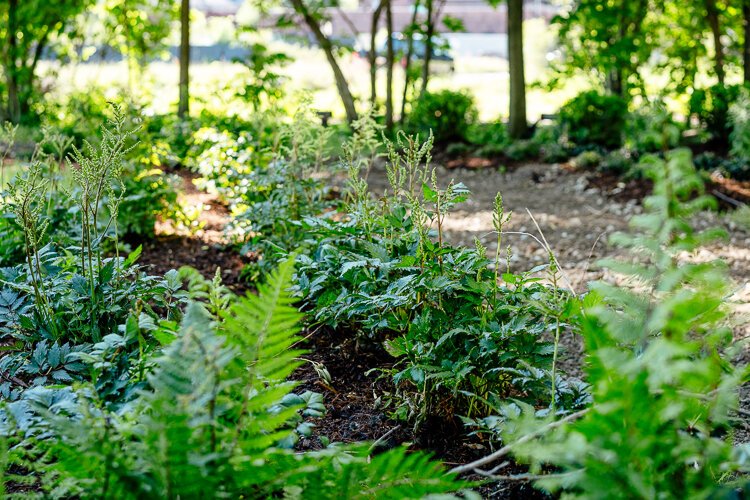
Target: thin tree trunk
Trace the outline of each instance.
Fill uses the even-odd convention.
[[[387,36],[387,52],[386,59],[387,69],[385,113],[385,122],[386,126],[389,130],[393,128],[394,123],[393,98],[393,79],[394,61],[393,28],[392,5],[391,0],[385,0]]]
[[[743,0],[742,6],[743,18],[743,34],[744,38],[743,43],[743,79],[745,83],[750,83],[750,0]]]
[[[379,21],[384,3],[384,0],[381,0],[373,13],[371,21],[370,42],[370,50],[368,56],[368,60],[370,67],[370,99],[371,107],[375,109],[377,98],[377,90],[376,86],[377,80],[377,56],[376,37]]]
[[[16,124],[20,121],[21,113],[20,99],[17,79],[18,75],[17,60],[17,41],[16,37],[17,29],[17,18],[18,0],[9,0],[8,15],[6,62],[6,74],[8,90],[8,117],[12,123]]]
[[[179,63],[180,67],[179,96],[178,114],[181,119],[189,115],[189,68],[191,55],[190,36],[190,0],[181,0],[181,12],[180,16],[181,24],[181,37]]]
[[[409,37],[407,45],[407,51],[405,56],[404,79],[404,83],[400,116],[400,122],[403,123],[406,115],[405,110],[407,102],[408,90],[410,82],[410,74],[414,45],[414,34],[416,23],[416,19],[418,10],[421,0],[415,0],[411,21],[409,28]]]
[[[426,93],[429,79],[434,30],[433,13],[433,4],[434,0],[426,0],[427,11],[426,22],[426,32],[424,42],[424,47],[422,79],[422,87],[421,92]]]
[[[721,31],[718,8],[715,0],[705,0],[705,4],[708,23],[712,33],[715,51],[715,73],[720,84],[724,83],[725,76],[724,57],[724,51],[721,39]]]
[[[508,47],[510,82],[509,137],[516,139],[522,137],[527,131],[524,64],[523,47],[523,0],[508,0]]]
[[[316,40],[325,54],[334,75],[338,91],[345,109],[347,120],[350,123],[357,119],[357,114],[352,95],[350,91],[348,83],[341,69],[336,60],[330,40],[324,35],[318,22],[308,9],[303,0],[290,0],[293,7],[297,13],[301,15],[312,32]]]

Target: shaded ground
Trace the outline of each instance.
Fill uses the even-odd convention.
[[[220,203],[215,195],[200,191],[193,184],[194,174],[180,170],[178,174],[182,182],[182,202],[191,207],[204,207],[198,220],[201,228],[193,233],[173,226],[169,221],[157,224],[157,238],[142,243],[144,247],[140,261],[152,274],[163,274],[172,269],[178,269],[183,266],[195,267],[205,278],[211,279],[214,275],[217,267],[221,268],[223,282],[235,292],[243,292],[248,289],[248,284],[241,279],[241,272],[246,263],[237,251],[227,247],[224,231],[230,217],[227,207]]]

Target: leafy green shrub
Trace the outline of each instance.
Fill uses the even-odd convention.
[[[410,133],[418,134],[423,138],[427,137],[431,132],[440,143],[447,143],[467,140],[470,128],[477,118],[477,112],[473,97],[466,92],[459,92],[447,90],[437,92],[427,92],[422,94],[418,100],[414,103],[405,123],[405,127]]]
[[[389,142],[387,170],[391,195],[374,202],[370,197],[365,183],[355,175],[350,180],[351,192],[346,214],[341,222],[316,217],[303,220],[304,231],[314,243],[310,252],[298,256],[297,289],[318,321],[359,333],[362,338],[386,343],[388,352],[399,360],[390,372],[395,386],[390,398],[396,415],[420,425],[429,415],[451,419],[457,414],[474,417],[486,414],[488,402],[514,397],[545,407],[573,408],[585,396],[580,385],[557,383],[561,373],[555,371],[556,347],[544,338],[561,325],[563,303],[575,299],[553,287],[542,286],[531,274],[514,275],[500,270],[506,266],[500,255],[502,225],[508,220],[499,197],[495,209],[498,251],[493,261],[486,257],[484,247],[469,248],[455,247],[444,242],[442,226],[452,207],[466,199],[469,193],[463,184],[450,182],[446,188],[438,186],[434,171],[429,170],[431,141],[423,144],[400,133],[395,144]],[[434,235],[428,233],[431,226],[436,228]]]
[[[739,346],[733,345],[732,333],[723,304],[730,291],[725,266],[720,262],[681,262],[681,257],[721,235],[722,231],[693,232],[689,219],[699,210],[712,205],[713,199],[704,195],[702,181],[693,168],[688,150],[672,151],[665,161],[651,156],[645,160],[647,171],[655,183],[653,195],[644,202],[646,213],[633,219],[634,235],[618,234],[612,238],[613,243],[632,251],[633,259],[606,261],[608,267],[626,275],[633,287],[627,288],[596,282],[587,300],[582,324],[587,356],[588,381],[592,384],[594,406],[557,423],[549,419],[542,427],[531,419],[520,419],[508,427],[506,437],[526,435],[512,446],[515,454],[533,460],[535,472],[550,464],[558,471],[543,477],[536,485],[548,490],[566,490],[568,496],[586,498],[713,498],[734,496],[733,489],[746,483],[746,478],[733,474],[750,470],[746,445],[734,446],[731,431],[738,402],[738,390],[747,368],[733,366],[730,361]]]
[[[592,170],[597,168],[601,164],[602,160],[602,155],[595,151],[585,151],[576,156],[572,161],[573,165],[578,169],[583,170]]]
[[[486,123],[472,123],[467,130],[466,139],[469,143],[477,146],[496,145],[501,146],[508,143],[508,139],[507,130],[504,124],[500,121]]]
[[[598,165],[597,170],[604,173],[609,173],[621,176],[627,175],[632,169],[634,165],[633,160],[628,151],[622,150],[616,150],[609,153],[601,159]]]
[[[565,147],[557,142],[551,142],[543,145],[541,148],[541,157],[543,162],[548,163],[556,163],[566,161],[569,157],[569,153]]]
[[[134,235],[144,237],[153,237],[155,233],[155,223],[159,218],[168,219],[178,219],[176,213],[181,211],[178,200],[176,176],[169,176],[159,169],[150,169],[138,172],[128,171],[123,173],[123,188],[126,193],[122,200],[118,214],[118,226],[123,235]]]
[[[303,107],[296,113],[293,121],[281,127],[279,131],[279,150],[274,161],[264,166],[260,166],[244,177],[241,184],[242,196],[233,200],[236,204],[239,200],[238,213],[230,229],[241,236],[242,252],[255,252],[258,256],[257,264],[245,270],[247,276],[270,270],[278,258],[303,246],[307,236],[300,222],[306,217],[317,216],[330,211],[338,205],[338,200],[326,179],[327,175],[336,171],[340,166],[329,163],[327,145],[332,133],[330,129],[321,126],[308,107]],[[361,128],[355,123],[354,141],[359,141],[359,148],[372,159],[378,155],[372,144],[372,136],[379,130],[375,128]]]
[[[713,140],[716,148],[723,152],[728,148],[732,129],[732,125],[730,117],[730,107],[737,101],[744,85],[727,85],[717,84],[706,89],[696,89],[690,96],[689,108],[691,115],[696,115]]]
[[[628,106],[626,101],[618,96],[602,94],[592,90],[580,94],[563,105],[559,113],[560,124],[565,135],[575,144],[581,146],[598,146],[606,148],[619,148],[622,144],[624,131],[628,114]]]
[[[447,145],[446,150],[446,154],[450,157],[459,157],[468,154],[471,150],[470,146],[464,143],[460,142],[458,143],[451,143]]]
[[[258,498],[292,495],[308,498],[322,498],[334,495],[350,498],[420,498],[429,494],[447,494],[463,486],[424,455],[397,448],[372,457],[368,445],[333,446],[316,452],[296,453],[291,449],[297,438],[298,411],[305,410],[304,398],[292,393],[296,383],[286,380],[299,364],[297,324],[301,316],[286,293],[293,269],[291,260],[270,276],[268,283],[259,287],[259,296],[249,295],[232,306],[218,328],[213,317],[197,304],[190,305],[174,341],[153,359],[146,385],[127,406],[117,411],[107,407],[86,384],[76,390],[39,388],[0,410],[0,431],[6,447],[9,439],[22,441],[11,453],[0,450],[4,466],[21,464],[39,475],[36,487],[55,496],[89,498],[196,498],[220,496]]]
[[[479,147],[475,152],[476,155],[483,158],[495,158],[505,156],[507,150],[511,147],[504,144],[497,144],[492,143]]]
[[[133,132],[125,129],[125,119],[119,109],[114,108],[114,117],[103,130],[101,144],[96,148],[86,142],[85,151],[74,150],[75,167],[71,167],[72,185],[68,188],[58,184],[59,180],[54,174],[60,158],[41,155],[36,156],[32,165],[10,185],[3,209],[14,214],[14,226],[22,237],[22,260],[0,270],[4,308],[0,308],[0,331],[14,342],[1,361],[3,372],[39,380],[69,381],[81,375],[81,369],[72,369],[59,350],[69,344],[71,350],[89,351],[91,342],[101,343],[108,335],[115,334],[135,310],[145,321],[158,319],[157,309],[172,319],[179,317],[181,283],[174,272],[163,278],[145,276],[135,263],[140,253],[140,248],[126,257],[119,256],[117,220],[124,197],[123,167]],[[53,202],[61,197],[70,200],[64,219],[73,228],[63,241],[51,229],[57,210]],[[108,257],[103,247],[108,240],[117,254]],[[130,346],[137,352],[143,348],[134,337]]]
[[[538,157],[541,147],[539,143],[533,140],[518,140],[509,144],[503,151],[507,158],[514,161],[518,161],[529,160]]]
[[[730,152],[737,164],[732,168],[727,168],[728,172],[732,178],[740,180],[746,180],[750,179],[750,90],[744,88],[740,94],[736,102],[731,105],[729,111],[732,130],[730,134],[731,147]]]
[[[664,151],[678,147],[681,137],[681,128],[677,123],[662,101],[654,101],[645,106],[638,107],[635,112],[630,114],[626,130],[626,143],[629,148],[641,153]]]

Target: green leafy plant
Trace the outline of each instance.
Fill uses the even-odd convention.
[[[10,403],[2,414],[2,434],[16,440],[15,414],[22,416],[26,436],[22,446],[5,455],[5,465],[19,462],[32,465],[16,455],[40,457],[33,469],[41,475],[41,488],[55,494],[94,497],[141,498],[146,497],[189,498],[220,495],[262,498],[283,494],[309,498],[322,498],[337,494],[349,498],[420,498],[428,494],[447,494],[463,486],[424,455],[399,448],[368,458],[368,445],[337,447],[300,454],[288,449],[288,436],[295,432],[290,423],[303,403],[289,396],[295,384],[286,380],[298,364],[296,345],[300,313],[292,306],[293,298],[285,293],[294,270],[289,260],[259,288],[259,297],[251,295],[236,302],[226,315],[218,331],[201,305],[190,305],[175,340],[156,359],[146,387],[124,410],[116,413],[101,406],[86,387],[42,399],[29,399]]]
[[[310,252],[298,255],[297,288],[318,321],[357,332],[363,341],[384,342],[388,352],[398,359],[390,374],[395,384],[389,398],[395,414],[419,426],[431,415],[451,419],[457,414],[472,417],[484,416],[495,401],[515,396],[545,406],[575,407],[581,394],[573,395],[563,383],[557,384],[554,367],[556,348],[543,337],[568,326],[556,319],[569,296],[542,285],[532,272],[518,275],[502,271],[500,235],[495,262],[488,260],[481,244],[474,248],[453,247],[444,240],[444,224],[453,206],[466,200],[470,192],[463,184],[451,182],[443,189],[430,166],[431,140],[424,143],[400,133],[396,143],[386,143],[390,192],[376,203],[357,177],[350,179],[351,192],[346,215],[339,221],[311,217],[304,221],[305,232],[315,243]],[[507,220],[500,202],[496,207],[498,236]],[[349,173],[359,175],[356,167]]]
[[[627,118],[628,110],[627,102],[618,96],[602,94],[596,91],[588,91],[580,94],[563,105],[560,110],[559,115],[560,124],[565,135],[574,143],[579,146],[599,146],[605,148],[617,148],[621,146]]]
[[[423,138],[428,136],[431,132],[439,143],[448,143],[467,139],[470,128],[478,118],[474,100],[468,93],[445,90],[436,93],[428,92],[423,93],[420,97],[412,106],[405,123],[405,128],[412,134],[418,134]]]
[[[633,218],[633,234],[617,234],[612,242],[631,251],[631,259],[606,261],[607,267],[628,277],[632,287],[622,287],[600,282],[594,284],[585,304],[581,325],[587,353],[587,371],[594,402],[591,408],[559,421],[535,422],[521,417],[507,426],[505,436],[516,456],[532,460],[534,472],[540,472],[545,465],[554,465],[555,471],[538,479],[537,486],[553,491],[564,490],[568,496],[587,498],[707,498],[732,494],[732,489],[746,482],[733,474],[748,471],[745,447],[733,445],[731,430],[736,417],[738,385],[746,378],[746,368],[730,363],[735,349],[724,303],[730,293],[725,268],[718,262],[684,262],[685,257],[722,234],[719,230],[694,231],[690,224],[691,216],[714,201],[703,194],[703,184],[694,170],[688,150],[675,150],[664,161],[652,156],[643,161],[654,183],[654,192],[645,202],[645,214]]]
[[[733,85],[718,84],[704,89],[696,89],[690,97],[689,106],[690,113],[698,118],[710,136],[719,152],[725,152],[730,143],[730,135],[732,131],[732,124],[730,116],[730,107],[736,102],[742,91],[743,85]]]

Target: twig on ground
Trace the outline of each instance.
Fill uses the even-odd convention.
[[[372,444],[369,449],[368,453],[371,453],[377,446],[383,442],[392,434],[396,431],[400,429],[401,427],[400,425],[396,425],[395,427],[391,429],[382,436],[372,443]]]
[[[488,455],[473,462],[451,469],[450,472],[456,474],[460,474],[472,471],[482,466],[495,461],[511,452],[514,447],[532,440],[541,435],[568,422],[578,419],[587,413],[589,410],[588,408],[571,414],[561,419],[549,423],[515,441]]]

